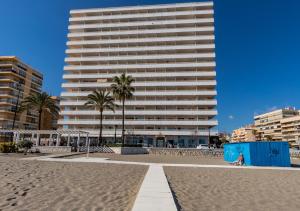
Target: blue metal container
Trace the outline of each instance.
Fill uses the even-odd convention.
[[[289,146],[287,142],[244,142],[242,143],[233,143],[224,145],[224,160],[231,163],[237,161],[238,158],[241,152],[244,157],[244,164],[248,166],[270,166],[289,167],[291,166],[289,150]]]

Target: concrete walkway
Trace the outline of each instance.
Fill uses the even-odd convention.
[[[136,199],[133,207],[132,211],[176,211],[177,209],[167,180],[163,170],[163,167],[158,165],[150,165],[147,173],[144,179]]]

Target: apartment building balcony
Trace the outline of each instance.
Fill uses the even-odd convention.
[[[158,51],[183,50],[187,50],[208,49],[214,49],[216,45],[212,44],[195,44],[193,45],[187,44],[183,45],[179,45],[159,46],[145,46],[129,47],[131,46],[125,47],[120,47],[100,48],[72,48],[65,50],[66,54],[76,54],[83,53],[81,54],[90,53],[97,53],[118,52],[133,52],[154,51]]]
[[[173,126],[215,126],[219,123],[215,120],[201,121],[202,120],[196,121],[192,121],[184,120],[186,121],[176,120],[168,120],[170,121],[162,120],[125,120],[125,124],[128,126],[139,125],[143,125],[147,126],[148,125],[152,126],[152,125]],[[71,125],[97,125],[99,124],[99,120],[91,119],[87,120],[60,120],[59,119],[58,124]],[[122,124],[122,120],[104,120],[102,125],[120,125]]]
[[[189,54],[191,53],[185,54],[180,54],[176,53],[178,54],[155,55],[138,55],[118,56],[101,56],[95,57],[97,56],[91,57],[69,57],[65,59],[65,62],[71,64],[75,62],[77,63],[80,62],[88,62],[107,61],[122,61],[139,60],[143,60],[142,63],[147,60],[160,60],[167,59],[171,60],[178,59],[198,59],[215,58],[215,53],[195,53]]]
[[[136,91],[134,92],[134,96],[215,96],[217,95],[217,91],[213,90],[207,91],[209,90],[200,91],[202,90],[196,91],[188,91],[179,90],[175,91]],[[61,95],[63,97],[86,97],[93,92],[62,92]]]
[[[179,28],[159,29],[146,29],[142,31],[140,30],[125,30],[115,31],[117,30],[112,31],[108,31],[90,32],[78,32],[68,33],[68,37],[69,39],[76,38],[92,38],[90,37],[98,38],[102,36],[108,36],[131,35],[145,35],[156,34],[154,35],[161,34],[188,33],[192,33],[209,32],[213,33],[215,27],[211,26],[203,26],[201,27],[183,27]]]
[[[104,44],[106,45],[111,44],[120,44],[124,43],[128,44],[133,43],[148,43],[173,42],[177,42],[181,43],[185,41],[211,41],[215,39],[214,35],[203,35],[199,36],[184,36],[164,37],[159,37],[143,38],[139,38],[133,39],[135,38],[127,39],[113,39],[97,40],[93,40],[73,41],[69,41],[67,42],[67,46],[85,46],[90,45],[94,46]]]
[[[132,14],[109,15],[101,15],[77,17],[71,17],[70,16],[69,21],[71,24],[75,24],[79,22],[89,23],[90,22],[107,20],[111,20],[132,19],[141,19],[145,18],[147,19],[155,17],[164,17],[164,18],[177,16],[175,17],[179,18],[182,16],[203,15],[210,16],[214,14],[213,10],[207,9],[209,10],[204,10],[186,11],[166,12],[160,12]]]
[[[193,78],[198,77],[215,77],[217,72],[213,71],[203,71],[199,72],[193,71],[183,71],[181,72],[139,72],[141,73],[135,72],[131,72],[133,73],[128,72],[127,74],[132,76],[134,78],[156,78],[154,77],[164,78],[185,77],[185,78],[189,77]],[[63,79],[107,79],[115,77],[121,75],[118,73],[113,73],[109,74],[105,73],[91,73],[89,74],[65,74],[63,75]]]
[[[126,115],[134,115],[157,116],[163,115],[168,116],[213,116],[217,115],[217,111],[215,110],[126,110]],[[95,116],[99,115],[99,111],[95,110],[62,110],[59,115],[72,116],[77,116],[82,115],[91,116]],[[118,115],[122,115],[122,114],[121,110],[117,110],[114,112],[110,111],[106,111],[105,110],[104,115],[114,116]]]
[[[139,100],[137,101],[128,101],[127,100],[126,105],[130,106],[131,105],[147,105],[151,106],[151,105],[155,106],[170,105],[192,106],[192,105],[207,106],[216,106],[217,104],[217,100],[171,100],[167,101],[163,100],[159,101],[150,101],[142,100],[144,101]],[[64,100],[61,100],[60,105],[61,106],[85,106],[83,105],[87,102],[83,100],[77,100],[71,101],[73,100],[68,101]],[[118,102],[115,103],[120,105],[122,105]]]
[[[153,81],[139,82],[135,82],[131,85],[134,87],[166,87],[171,86],[169,87],[192,86],[216,86],[216,80],[201,80],[197,81],[167,81],[157,82]],[[87,83],[62,83],[62,87],[65,88],[100,88],[107,88],[111,86],[111,83],[107,83],[103,82],[104,83],[85,82]]]
[[[68,29],[72,32],[72,30],[77,29],[95,29],[116,28],[120,28],[138,26],[153,26],[157,25],[163,28],[164,27],[168,25],[186,25],[191,24],[206,23],[214,23],[214,19],[212,18],[192,18],[194,19],[189,19],[169,20],[160,20],[154,21],[156,20],[149,21],[145,21],[125,22],[109,23],[89,24],[73,24],[69,25]]]
[[[113,15],[115,11],[117,14],[122,13],[126,13],[130,14],[135,12],[139,12],[141,10],[147,10],[152,11],[150,10],[155,10],[155,12],[159,10],[163,10],[167,9],[167,10],[179,8],[184,9],[185,7],[188,11],[193,10],[190,8],[198,7],[196,8],[207,7],[212,7],[214,3],[210,2],[195,2],[191,3],[187,3],[169,4],[152,5],[134,6],[129,6],[114,8],[116,7],[106,8],[85,9],[75,10],[71,10],[70,13],[72,16],[77,17],[85,16],[86,14],[95,13],[100,13],[95,15],[102,15],[107,12],[111,15]]]
[[[132,64],[112,65],[85,65],[87,66],[79,65],[73,65],[65,66],[64,69],[65,71],[72,70],[110,70],[129,69],[141,69],[170,68],[182,68],[201,67],[215,67],[215,62],[185,62],[183,63],[175,63],[149,64]]]

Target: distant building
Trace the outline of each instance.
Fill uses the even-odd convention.
[[[289,117],[281,120],[281,122],[282,136],[284,141],[288,141],[289,142],[291,146],[295,146],[299,147],[300,145],[300,115],[296,115],[298,116]]]
[[[54,116],[54,115],[47,111],[46,111],[42,113],[41,129],[44,130],[54,130],[58,129],[57,120],[58,122],[58,116]],[[60,98],[56,96],[54,96],[50,97],[56,101],[56,104],[59,108]]]
[[[37,123],[38,118],[36,113],[28,111],[21,114],[17,114],[15,118],[15,123],[13,127],[13,125],[17,101],[20,106],[20,103],[23,99],[31,94],[41,92],[41,89],[43,80],[43,76],[41,73],[22,62],[21,60],[14,56],[0,56],[0,129],[15,129],[19,128],[26,129],[37,129]],[[3,134],[1,135],[0,140],[7,140]]]
[[[252,125],[248,125],[250,126],[247,126],[234,130],[231,137],[231,142],[251,142],[256,141],[256,128]]]
[[[286,108],[284,109],[280,109],[270,112],[264,114],[258,115],[254,117],[255,125],[255,126],[257,130],[257,139],[260,140],[265,140],[282,141],[283,137],[281,125],[281,121],[285,118],[292,117],[298,115],[299,115],[299,111],[298,111],[293,108]]]

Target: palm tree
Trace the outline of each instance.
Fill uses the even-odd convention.
[[[23,112],[24,110],[31,111],[37,111],[38,113],[38,130],[41,130],[41,121],[42,115],[44,111],[47,111],[53,115],[57,116],[59,112],[60,108],[56,105],[56,101],[49,95],[45,92],[41,92],[43,93],[38,93],[32,94],[25,98],[21,103],[20,112]]]
[[[101,91],[95,91],[91,94],[88,95],[88,101],[84,104],[88,106],[93,106],[97,109],[98,109],[100,116],[100,120],[99,127],[100,125],[99,133],[98,146],[100,142],[101,145],[102,143],[102,129],[103,111],[107,109],[110,110],[112,110],[114,113],[114,109],[116,106],[114,102],[114,98],[112,97],[111,96],[109,91],[103,90],[99,90]]]
[[[111,86],[113,93],[113,94],[122,104],[122,145],[123,147],[125,143],[124,138],[125,127],[124,123],[125,119],[125,101],[133,96],[133,92],[136,90],[131,85],[134,80],[129,74],[128,76],[124,73],[120,75],[122,76],[115,76],[113,79],[113,83]]]

